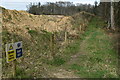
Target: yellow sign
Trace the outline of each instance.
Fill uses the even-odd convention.
[[[14,50],[10,50],[12,51],[8,51],[7,61],[9,62],[15,60],[16,59],[16,55]]]
[[[12,50],[13,48],[12,44],[11,46],[10,44],[9,50]]]
[[[11,44],[6,44],[6,57],[8,64],[11,60],[12,61],[16,59],[16,52],[14,47],[14,43],[9,43]]]

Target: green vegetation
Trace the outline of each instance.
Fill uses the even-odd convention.
[[[105,33],[102,29],[99,29],[101,28],[96,26],[98,26],[99,23],[99,26],[100,26],[99,22],[97,21],[101,21],[101,20],[94,18],[90,23],[88,26],[88,28],[83,37],[84,39],[82,40],[85,40],[85,43],[83,47],[84,47],[82,51],[85,51],[85,54],[84,55],[80,55],[78,61],[71,65],[70,69],[74,70],[76,74],[83,78],[112,78],[116,78],[118,77],[117,72],[117,53],[114,49],[112,45],[114,44],[111,41],[110,37],[106,34]],[[87,39],[85,38],[84,37],[87,37]]]
[[[31,34],[37,34],[37,31],[33,30],[29,30],[28,33]]]
[[[32,76],[40,77],[42,74],[41,73],[45,74],[44,73],[46,72],[42,72],[44,67],[44,66],[40,64],[45,62],[45,64],[54,66],[59,66],[65,63],[65,60],[60,56],[55,56],[54,59],[50,60],[48,59],[52,56],[48,56],[51,54],[50,46],[51,47],[50,45],[51,41],[50,43],[50,39],[52,35],[52,33],[50,32],[46,32],[48,31],[43,30],[39,32],[35,30],[28,30],[28,34],[29,33],[31,37],[30,38],[32,39],[26,38],[22,37],[24,36],[17,35],[14,33],[12,34],[7,31],[8,30],[3,30],[2,32],[2,36],[4,45],[7,43],[11,43],[13,38],[13,42],[22,41],[23,41],[24,56],[23,58],[17,59],[17,64],[16,77],[14,78],[27,78],[34,77]],[[7,77],[11,78],[13,77],[12,74],[12,63],[11,61],[8,65],[8,63],[6,63],[5,52],[5,46],[3,46],[3,74],[4,76],[2,77]],[[55,47],[54,50],[56,51],[56,55],[58,53],[58,49],[56,48],[60,45],[56,45],[56,39],[54,43],[53,43]],[[57,33],[54,33],[54,34],[59,36],[61,34]],[[36,73],[34,75],[33,74],[33,73]],[[35,75],[37,73],[39,74]],[[46,63],[45,61],[46,59]]]
[[[30,18],[33,18],[31,17],[33,16],[29,15]]]
[[[69,55],[67,54],[72,54],[72,55],[78,52],[79,50],[80,44],[77,40],[76,42],[74,42],[66,47],[64,51],[64,54]]]
[[[49,66],[52,71],[55,67],[55,69],[59,69],[59,67],[64,68],[62,69],[70,70],[74,72],[76,76],[78,76],[81,78],[116,78],[118,77],[117,72],[117,53],[114,49],[113,47],[113,43],[111,40],[111,39],[102,28],[103,28],[104,22],[101,20],[97,18],[93,18],[90,22],[87,26],[86,30],[83,34],[79,33],[78,34],[77,38],[71,38],[73,39],[68,38],[68,43],[64,43],[64,31],[51,33],[44,30],[39,31],[35,30],[29,30],[29,27],[26,26],[26,30],[27,29],[30,36],[29,38],[18,35],[17,35],[14,33],[10,33],[6,30],[3,30],[2,35],[3,41],[3,45],[5,45],[7,43],[11,43],[13,38],[14,43],[15,42],[19,41],[23,41],[24,46],[23,44],[24,53],[25,53],[23,58],[17,59],[17,64],[16,77],[14,78],[28,78],[32,77],[39,78],[47,75],[45,74],[50,71],[48,70]],[[5,46],[3,46],[3,77],[7,77],[12,78],[12,71],[11,67],[12,63],[6,63],[5,54]],[[81,20],[81,16],[80,19],[78,16],[74,16],[76,20],[73,21],[73,28],[77,29],[79,32],[79,25],[81,25],[86,20]],[[53,42],[51,41],[51,37],[54,36],[54,38]],[[84,18],[89,17],[90,19],[90,16],[82,17]],[[53,57],[52,54],[52,53],[55,53]],[[53,59],[50,58],[52,55]],[[85,26],[81,27],[84,28]],[[69,37],[69,32],[68,35]],[[52,47],[51,46],[52,43]],[[75,55],[75,59],[74,57]]]
[[[17,66],[16,69],[17,67],[16,72],[16,77],[14,78],[29,78],[31,77],[26,74],[28,73],[25,73],[25,71]]]
[[[7,43],[11,43],[13,38],[13,42],[22,41],[23,41],[24,57],[19,59],[17,59],[17,63],[16,78],[28,78],[33,77],[33,71],[32,69],[37,66],[39,66],[40,61],[43,61],[40,59],[46,58],[46,53],[47,55],[50,51],[49,48],[50,38],[49,40],[50,34],[51,33],[43,32],[45,33],[40,33],[34,30],[29,30],[28,32],[31,36],[32,39],[23,38],[23,36],[17,35],[13,33],[14,34],[9,33],[7,30],[3,30],[2,33],[2,37],[4,45]],[[5,46],[3,46],[3,60],[2,58],[3,66],[2,64],[3,68],[3,74],[4,76],[2,77],[7,77],[12,78],[12,62],[8,63],[10,64],[6,63],[5,52]],[[34,66],[33,64],[30,66],[31,63],[34,63]],[[28,67],[28,69],[25,68]],[[22,59],[22,63],[21,61]]]
[[[65,61],[62,57],[58,56],[57,55],[54,59],[47,61],[47,64],[54,65],[52,66],[57,66],[57,67],[65,63]]]

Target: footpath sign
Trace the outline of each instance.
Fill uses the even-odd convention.
[[[22,50],[22,41],[14,43],[6,44],[6,58],[8,63],[11,61],[16,60],[14,59],[22,57],[23,53]]]
[[[16,59],[16,54],[14,46],[14,43],[9,43],[11,44],[6,44],[6,57],[8,64],[11,60],[12,61]]]
[[[22,57],[23,53],[22,52],[22,41],[18,42],[16,42],[15,45],[16,57],[17,58],[18,58]]]

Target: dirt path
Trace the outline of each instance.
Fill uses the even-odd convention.
[[[73,55],[72,54],[70,61],[66,64],[68,65],[73,63],[77,61],[78,60],[80,55],[85,55],[86,51],[85,53],[85,46],[87,45],[86,42],[90,37],[92,34],[88,35],[90,36],[85,37],[85,39],[81,42],[80,46],[80,50],[77,54]]]
[[[49,65],[49,68],[47,65],[47,69],[46,67],[45,72],[47,72],[47,74],[48,74],[50,78],[79,78],[79,77],[75,75],[73,71],[69,70],[66,70],[63,66],[55,67],[52,66],[52,69]]]
[[[59,78],[81,78],[79,77],[78,76],[74,74],[74,72],[68,69],[66,70],[64,67],[64,66],[72,64],[76,62],[78,61],[76,60],[78,60],[80,55],[85,55],[85,48],[86,42],[90,37],[92,34],[91,34],[85,38],[81,43],[80,46],[80,50],[82,50],[74,55],[72,55],[70,61],[69,61],[64,65],[60,66],[59,68],[54,70],[52,73],[54,76],[54,77]]]
[[[74,72],[70,71],[68,71],[64,69],[60,68],[62,69],[57,70],[55,73],[52,74],[57,78],[80,78],[76,76],[75,77]]]

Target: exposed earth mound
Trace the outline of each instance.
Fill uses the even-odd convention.
[[[3,29],[7,30],[6,29],[11,33],[15,33],[16,35],[16,33],[23,36],[28,36],[30,37],[29,33],[28,35],[28,30],[36,30],[38,31],[45,30],[49,32],[57,32],[67,30],[67,33],[68,31],[70,35],[71,34],[76,35],[77,34],[77,30],[73,29],[73,24],[75,23],[75,19],[80,18],[79,22],[81,23],[79,24],[78,25],[82,27],[86,26],[86,25],[88,22],[87,18],[89,18],[89,16],[93,16],[93,15],[88,13],[82,12],[77,14],[72,17],[71,16],[55,15],[37,15],[29,14],[28,12],[24,11],[10,10],[3,8],[2,7],[3,16],[2,14],[3,18]],[[86,15],[86,19],[84,18]]]

